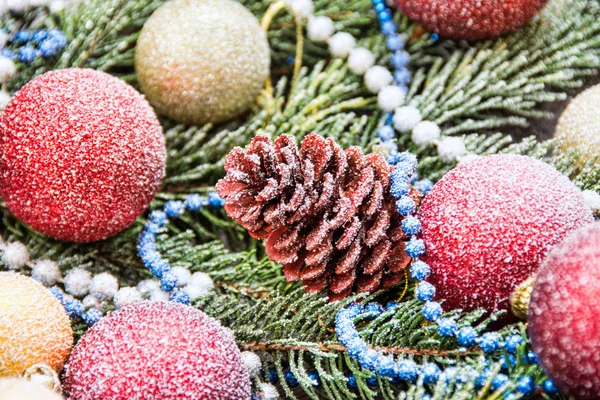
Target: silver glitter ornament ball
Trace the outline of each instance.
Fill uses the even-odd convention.
[[[579,160],[582,165],[594,158],[600,156],[600,85],[596,85],[582,92],[571,101],[560,117],[555,131],[555,135],[563,152],[568,152],[574,149],[578,149],[581,155]],[[596,160],[596,164],[600,164],[600,157]]]
[[[269,73],[270,63],[270,51],[267,39],[258,21],[244,6],[233,0],[172,0],[160,7],[146,22],[139,37],[135,58],[136,71],[143,92],[159,114],[179,122],[193,124],[218,123],[235,117],[249,110],[255,102]]]

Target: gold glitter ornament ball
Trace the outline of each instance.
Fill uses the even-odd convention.
[[[61,370],[68,356],[73,345],[73,334],[70,321],[62,305],[49,290],[33,279],[18,273],[0,272],[0,377],[15,376],[21,376],[27,369],[36,364],[45,364],[57,371]]]
[[[0,400],[63,400],[62,396],[55,392],[38,384],[23,379],[9,378],[0,379]]]
[[[581,153],[580,157],[580,161],[583,165],[597,156],[595,163],[600,165],[600,84],[584,91],[574,98],[569,104],[560,117],[555,131],[555,135],[563,152],[568,152],[574,149],[578,149]]]
[[[267,39],[258,21],[244,6],[233,0],[172,0],[160,7],[145,24],[138,40],[135,58],[136,72],[143,92],[159,114],[179,122],[197,125],[222,122],[246,112],[255,102],[262,89],[270,67],[270,52]]]

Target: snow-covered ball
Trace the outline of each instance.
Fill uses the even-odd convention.
[[[327,42],[332,35],[334,34],[335,30],[333,21],[329,17],[323,16],[319,16],[317,17],[310,17],[308,21],[307,28],[307,34],[309,39],[314,42],[319,43]]]
[[[375,65],[368,69],[364,76],[365,84],[370,91],[374,93],[378,93],[380,91],[385,87],[389,85],[393,82],[393,77],[391,73],[387,68],[380,66]]]
[[[411,131],[418,123],[422,121],[422,117],[420,111],[416,107],[412,106],[403,106],[396,109],[393,118],[393,124],[395,129],[403,133]]]
[[[279,394],[277,390],[272,384],[268,383],[260,383],[260,390],[262,394],[262,399],[265,400],[275,400],[279,399]]]
[[[597,192],[592,190],[586,190],[582,192],[582,194],[586,203],[591,209],[595,211],[600,210],[600,193]]]
[[[458,160],[462,156],[466,154],[466,149],[463,138],[457,137],[447,137],[438,142],[438,154],[441,160],[446,163],[450,163]]]
[[[182,287],[186,285],[189,281],[191,277],[191,272],[187,268],[179,266],[176,266],[171,268],[171,273],[174,274],[177,279],[177,285],[178,287]]]
[[[4,82],[8,79],[12,77],[16,72],[16,67],[14,61],[8,57],[0,56],[0,82]]]
[[[292,0],[292,10],[295,16],[303,18],[307,18],[312,15],[314,9],[314,5],[312,0]]]
[[[51,260],[38,260],[32,268],[31,277],[44,285],[44,286],[49,287],[55,285],[62,277],[60,269],[57,263]]]
[[[405,94],[403,90],[399,87],[394,85],[390,85],[381,89],[378,95],[378,105],[382,110],[390,112],[394,110],[398,107],[404,104],[405,98]]]
[[[216,321],[195,308],[172,302],[145,302],[120,308],[103,318],[90,329],[75,346],[64,372],[64,386],[71,400],[164,399],[176,400],[209,399],[249,400],[251,396],[251,384],[250,379],[233,336]]]
[[[24,379],[10,378],[0,379],[0,392],[2,400],[61,400],[64,398],[57,393],[41,385]]]
[[[82,297],[89,293],[89,288],[92,278],[91,272],[81,268],[76,267],[68,271],[64,279],[64,286],[66,292],[77,297]]]
[[[352,49],[356,46],[356,41],[354,37],[350,34],[346,32],[338,32],[331,37],[328,41],[329,49],[331,53],[334,57],[342,58],[346,58],[350,53]]]
[[[441,131],[439,127],[436,123],[429,121],[422,121],[417,124],[413,129],[411,136],[412,141],[419,147],[425,147],[433,144],[437,142],[440,137]]]
[[[114,297],[114,303],[117,308],[121,308],[127,305],[133,304],[142,301],[141,295],[137,289],[133,287],[123,287],[117,291]]]
[[[241,353],[242,361],[245,366],[246,367],[251,378],[253,378],[259,375],[262,365],[260,358],[256,353],[249,351],[245,351]]]
[[[146,279],[138,283],[137,288],[143,297],[144,296],[148,294],[157,289],[160,289],[160,285],[158,281],[150,279]]]
[[[579,229],[551,251],[541,267],[533,288],[529,310],[529,331],[533,349],[538,357],[541,366],[567,398],[586,399],[598,399],[600,392],[600,360],[598,356],[600,347],[600,223],[596,222]]]
[[[13,242],[6,244],[3,252],[1,258],[3,262],[9,269],[14,270],[19,270],[23,268],[30,260],[30,256],[28,250],[24,244],[20,242]]]
[[[349,70],[357,75],[364,75],[370,67],[371,68],[375,63],[375,58],[373,54],[370,50],[363,48],[353,48],[350,52],[347,62]]]
[[[102,273],[93,277],[90,283],[89,288],[89,292],[96,297],[101,300],[109,300],[113,298],[119,289],[118,281],[116,277],[108,273]]]

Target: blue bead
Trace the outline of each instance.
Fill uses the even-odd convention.
[[[387,125],[382,125],[378,130],[377,134],[379,139],[384,142],[392,139],[395,137],[395,133],[393,128],[391,126]]]
[[[82,317],[84,310],[83,304],[78,301],[75,300],[71,301],[67,301],[65,305],[65,309],[67,313],[70,317]]]
[[[289,64],[293,64],[295,60],[295,57],[293,56],[288,56],[286,60],[287,63]]]
[[[350,372],[347,376],[347,384],[350,389],[355,390],[358,388],[355,375],[351,373]]]
[[[439,35],[434,33],[431,36],[431,37],[433,41],[437,41],[439,39]]]
[[[397,200],[396,205],[397,210],[401,215],[405,216],[414,213],[416,206],[412,198],[408,196],[404,196]]]
[[[458,380],[457,377],[457,371],[456,367],[447,367],[442,373],[441,378],[443,378],[446,383],[450,383],[456,380]]]
[[[39,45],[39,50],[41,55],[45,58],[49,58],[55,56],[59,51],[60,46],[56,40],[52,38],[50,38],[43,40]]]
[[[13,51],[7,48],[5,48],[1,50],[1,55],[4,57],[14,60],[16,57]]]
[[[362,367],[370,370],[374,370],[376,367],[378,363],[379,354],[375,350],[371,349],[368,349],[363,355],[359,357],[359,363]]]
[[[396,375],[402,380],[406,382],[414,382],[417,380],[418,374],[417,366],[415,362],[410,360],[403,360],[398,363],[396,367]]]
[[[378,374],[388,378],[392,378],[396,376],[396,365],[393,358],[388,356],[380,356],[377,363],[376,370]]]
[[[543,386],[544,391],[548,394],[558,394],[559,392],[557,388],[554,384],[550,379],[546,379],[548,380],[544,381]]]
[[[321,385],[320,377],[317,370],[312,370],[308,372],[309,379],[312,381],[313,385],[313,386],[318,387]]]
[[[416,295],[419,300],[425,302],[433,299],[435,295],[436,291],[435,287],[431,284],[427,282],[423,281],[418,284],[418,285],[416,289]]]
[[[370,302],[372,303],[368,303],[365,307],[365,312],[368,313],[372,313],[381,314],[384,310],[383,306],[375,302]]]
[[[151,266],[150,270],[154,276],[158,278],[162,278],[164,274],[168,271],[169,267],[169,265],[167,261],[162,259],[161,260],[155,263]]]
[[[376,6],[374,7],[377,12],[380,12],[386,10],[386,7],[384,3],[380,2],[374,5]]]
[[[421,192],[425,195],[429,193],[433,187],[433,183],[428,179],[422,179],[424,180],[420,180],[415,183],[415,188]]]
[[[393,36],[389,36],[386,40],[386,44],[389,50],[393,52],[399,51],[403,49],[405,44],[405,43],[401,35],[395,35]]]
[[[484,386],[488,381],[492,375],[493,371],[488,367],[485,367],[480,376],[477,378],[476,383],[476,387],[480,388]]]
[[[274,368],[270,368],[269,371],[269,380],[271,384],[277,384],[279,381],[279,377],[276,370]]]
[[[437,382],[439,378],[441,372],[439,368],[436,364],[432,363],[428,363],[423,366],[422,374],[423,372],[423,382],[427,384],[433,384]]]
[[[160,210],[155,210],[150,213],[149,217],[149,221],[150,221],[160,227],[166,225],[168,221],[166,213]]]
[[[203,201],[200,195],[196,194],[192,194],[188,196],[184,202],[184,205],[187,210],[191,212],[197,212],[201,210],[203,206]]]
[[[506,339],[505,346],[506,350],[510,353],[516,353],[517,349],[517,348],[523,341],[523,339],[521,335],[515,334],[510,336]]]
[[[438,302],[426,302],[422,310],[422,313],[425,318],[430,321],[435,321],[442,315],[443,311],[441,306]]]
[[[516,361],[514,356],[510,354],[508,355],[503,357],[501,367],[503,371],[507,371],[513,366],[514,366]]]
[[[56,41],[58,45],[58,48],[61,50],[65,48],[67,43],[67,40],[65,36],[60,30],[56,29],[52,29],[48,31],[48,36]]]
[[[432,400],[432,396],[428,394],[424,394],[421,396],[421,400]]]
[[[409,236],[413,236],[418,234],[421,230],[422,227],[420,222],[417,217],[412,216],[408,216],[403,219],[402,224],[402,229],[405,234]]]
[[[528,376],[523,376],[525,377],[520,378],[517,383],[517,388],[518,392],[524,395],[532,395],[535,389],[535,382],[532,377]]]
[[[492,353],[496,351],[500,348],[500,342],[498,334],[493,332],[489,332],[483,334],[479,341],[479,345],[483,352],[488,353]]]
[[[64,294],[61,289],[55,286],[54,286],[49,289],[52,294],[62,303],[63,303],[64,299]]]
[[[102,313],[99,310],[95,309],[89,309],[83,316],[84,321],[90,328],[94,325],[98,322],[99,322],[102,317]]]
[[[167,202],[164,207],[164,210],[166,214],[169,218],[177,218],[181,216],[185,210],[183,202],[179,201],[173,201],[173,200]]]
[[[286,371],[284,374],[285,381],[286,381],[288,385],[292,388],[294,388],[298,386],[298,381],[291,371]]]
[[[405,251],[407,255],[412,258],[417,258],[424,254],[425,252],[425,245],[422,239],[411,238],[406,244],[405,247]]]
[[[430,274],[431,270],[429,266],[429,265],[424,262],[419,260],[415,260],[412,264],[410,269],[411,277],[416,280],[420,281],[426,279]]]
[[[170,301],[186,305],[190,305],[190,297],[185,291],[181,290],[178,289],[173,291],[170,297]]]
[[[225,204],[225,200],[220,198],[217,193],[212,192],[214,193],[209,193],[208,198],[208,203],[211,207],[216,208],[222,208]]]
[[[399,50],[401,51],[396,51],[392,54],[391,61],[392,66],[396,69],[401,69],[406,68],[410,61],[410,57],[409,53],[403,50]]]
[[[399,85],[408,85],[410,82],[412,77],[410,72],[406,69],[402,69],[394,72],[393,77],[394,75],[394,81]]]
[[[410,174],[414,173],[417,167],[417,159],[415,155],[409,152],[404,152],[400,153],[396,153],[395,158],[395,164],[401,164],[404,169]]]
[[[396,301],[392,301],[388,303],[385,308],[387,309],[385,310],[390,310],[398,306],[400,304]]]
[[[527,354],[527,361],[531,364],[538,364],[538,359],[535,353],[531,351],[530,350]]]
[[[473,327],[468,326],[462,328],[458,331],[457,338],[460,345],[464,347],[470,347],[475,345],[478,335],[476,331]]]
[[[395,23],[392,20],[382,23],[381,28],[383,34],[387,36],[395,34],[397,32],[397,28]]]
[[[27,64],[31,63],[37,58],[37,54],[36,50],[32,47],[28,45],[21,48],[18,53],[18,59],[22,62]]]
[[[12,40],[13,41],[19,43],[26,43],[30,41],[32,36],[31,36],[30,32],[29,32],[25,30],[21,30],[16,33],[15,34]]]
[[[506,384],[509,380],[508,376],[504,374],[500,373],[493,378],[491,385],[491,389],[494,391],[498,390],[501,387]]]
[[[402,179],[399,172],[396,176],[392,175],[391,179],[390,192],[394,198],[401,198],[405,196],[409,193],[410,189],[410,184],[408,183],[408,179]]]
[[[164,272],[162,277],[161,280],[161,289],[166,292],[170,292],[171,291],[176,287],[178,282],[177,278],[173,273],[169,272]]]
[[[378,385],[378,378],[376,374],[372,374],[366,381],[368,385],[373,387]]]
[[[455,335],[457,327],[456,322],[455,320],[448,318],[443,318],[445,319],[440,319],[437,324],[438,332],[441,336],[446,337],[451,337]]]
[[[384,11],[378,13],[378,18],[381,23],[383,23],[391,20],[391,15],[388,10],[384,10]]]
[[[42,41],[48,37],[48,32],[45,30],[41,29],[36,31],[35,31],[31,38],[31,40],[38,43]]]

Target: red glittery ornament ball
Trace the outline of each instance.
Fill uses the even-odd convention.
[[[65,69],[47,73],[31,81],[17,92],[0,117],[0,195],[14,215],[35,229],[54,238],[67,241],[86,242],[104,239],[125,229],[143,212],[153,198],[160,185],[165,170],[166,152],[162,129],[152,108],[140,93],[124,82],[103,72],[86,69]]]
[[[580,191],[571,181],[548,164],[529,157],[513,155],[494,155],[461,164],[442,178],[425,198],[419,211],[422,227],[422,237],[426,246],[426,252],[422,259],[430,265],[432,272],[429,280],[437,289],[436,300],[444,300],[444,308],[471,310],[481,307],[491,311],[508,308],[508,299],[516,286],[535,273],[549,250],[571,232],[593,221],[592,211],[586,204]]]
[[[152,400],[156,399],[169,400],[205,399],[210,400],[249,400],[251,395],[250,378],[232,334],[215,320],[195,308],[171,302],[142,302],[119,309],[103,318],[86,333],[74,348],[64,372],[64,383],[71,400]]]
[[[419,23],[428,30],[439,34],[445,38],[453,39],[478,40],[492,38],[515,30],[532,19],[545,5],[549,0],[394,0],[398,8],[410,18]]]
[[[529,311],[529,333],[533,347],[542,367],[552,380],[569,398],[586,399],[600,399],[600,313],[600,223],[594,223],[578,230],[551,251],[541,268],[533,289]]]

